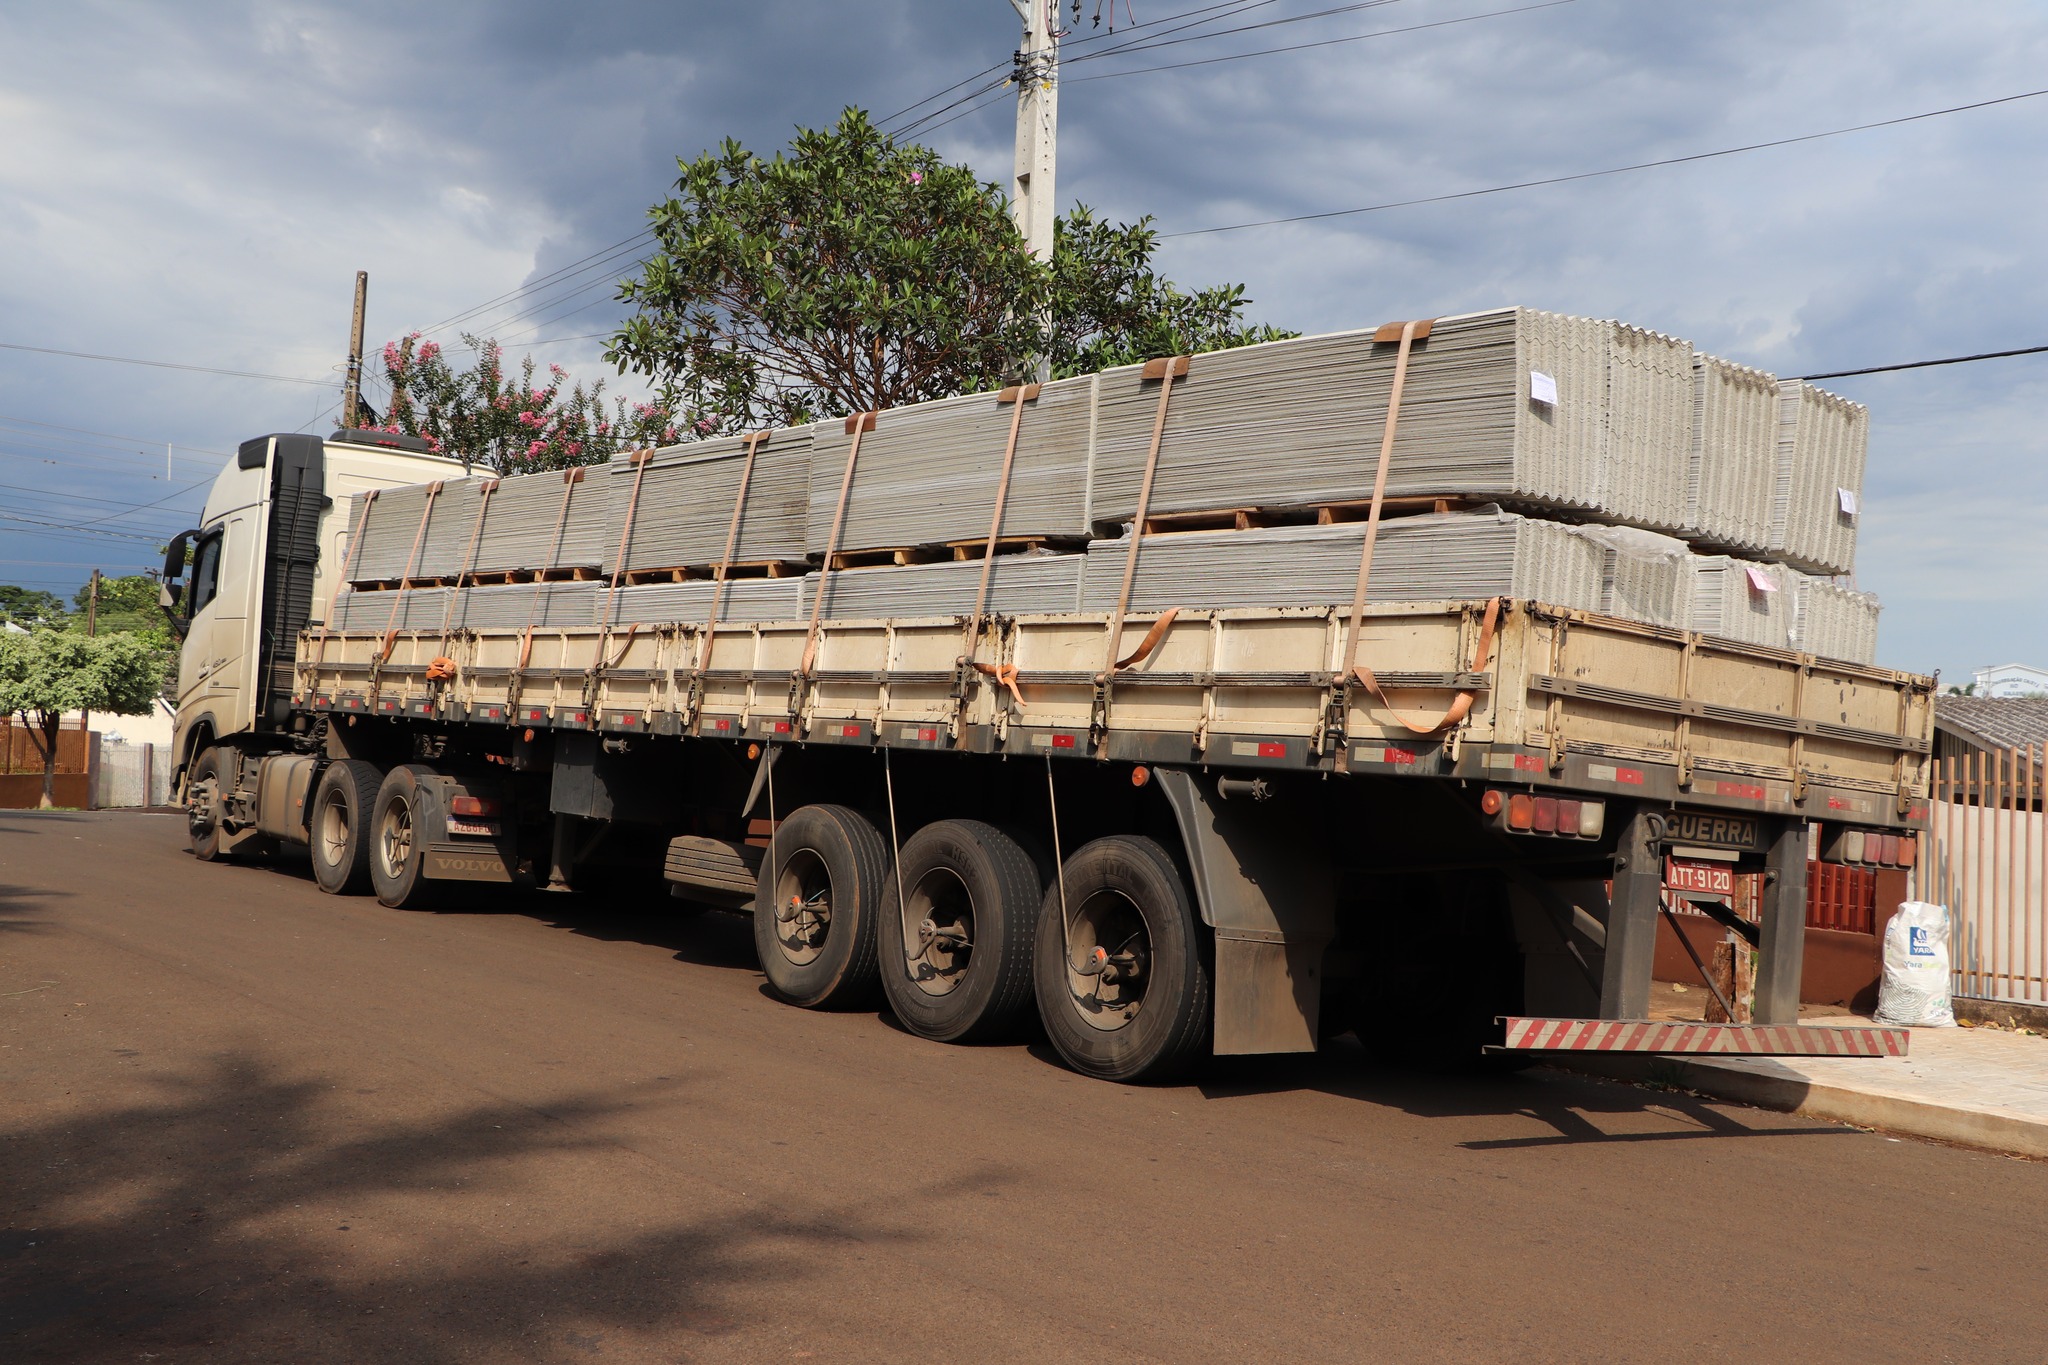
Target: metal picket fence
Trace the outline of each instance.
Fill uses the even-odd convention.
[[[1938,762],[1934,777],[1931,831],[1916,870],[1915,896],[1949,907],[1955,991],[1961,997],[2048,1004],[2048,830],[2043,796],[2048,796],[2048,746],[2024,746],[1947,758]]]

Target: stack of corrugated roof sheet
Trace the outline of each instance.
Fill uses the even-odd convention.
[[[884,412],[862,437],[840,531],[840,550],[907,547],[984,539],[988,535],[1015,408],[990,391]],[[1036,398],[1024,403],[999,535],[1006,537],[1078,538],[1086,535],[1087,463],[1094,377],[1045,384]],[[811,465],[807,541],[813,559],[825,555],[839,505],[851,437],[840,423],[820,423]]]
[[[611,600],[610,624],[704,624],[708,619],[718,584],[710,580],[697,580],[680,583],[622,586]],[[757,578],[728,580],[723,598],[718,600],[720,623],[740,624],[802,619],[808,615],[807,585],[813,580],[807,575],[779,579]]]
[[[1695,383],[1686,505],[1680,532],[1689,539],[1723,549],[1749,553],[1763,553],[1770,539],[1779,442],[1778,381],[1770,374],[1704,353],[1694,357]]]
[[[624,538],[626,570],[714,566],[724,556],[746,460],[744,442],[738,437],[658,450],[642,478],[633,463],[621,457],[593,475],[604,482],[606,502],[604,568],[615,567],[629,506],[633,512],[631,536]],[[814,427],[777,430],[758,446],[732,562],[801,561],[806,556],[805,527]],[[636,477],[640,483],[637,503],[633,500]]]
[[[1376,602],[1479,598],[1503,595],[1589,610],[1600,609],[1603,548],[1571,527],[1496,511],[1404,517],[1381,526],[1371,571],[1369,599]],[[1353,598],[1365,528],[1362,524],[1264,530],[1178,533],[1146,537],[1140,546],[1129,606],[1136,611],[1197,608],[1347,605]],[[1128,540],[1092,542],[1087,553],[1081,596],[1082,611],[1114,611],[1130,546]]]
[[[1793,643],[1797,649],[1830,658],[1867,664],[1874,660],[1880,607],[1876,597],[1838,584],[1828,578],[1797,573],[1794,588],[1794,614]]]
[[[1601,505],[1606,408],[1615,327],[1606,322],[1515,308],[1436,319],[1428,337],[1413,346],[1387,482],[1389,495],[1477,495],[1595,512]],[[1197,355],[1170,397],[1151,502],[1151,513],[1356,500],[1370,498],[1398,347],[1359,330]],[[1142,381],[1139,366],[1104,371],[1099,384],[1091,515],[1098,524],[1125,521],[1135,514],[1157,407],[1158,381]]]
[[[970,615],[973,611],[983,568],[979,559],[971,561],[839,570],[829,575],[811,575],[813,583],[822,578],[823,616],[828,619]],[[997,555],[991,563],[986,613],[1006,615],[1076,612],[1085,554],[1017,554]]]
[[[1839,574],[1853,571],[1868,434],[1868,408],[1799,380],[1785,380],[1779,386],[1778,448],[1769,552],[1808,573]]]
[[[606,547],[605,498],[601,469],[566,471],[581,478],[566,478],[563,470],[503,478],[489,499],[473,564],[462,564],[474,512],[444,561],[449,566],[436,572],[451,575],[467,567],[479,572],[509,571],[535,567],[597,569],[603,562]],[[471,491],[459,506],[473,506],[478,495]]]
[[[1684,521],[1688,490],[1687,454],[1690,438],[1694,382],[1691,345],[1683,340],[1620,323],[1608,323],[1608,385],[1603,404],[1604,437],[1601,512],[1629,524],[1675,531]]]
[[[1795,592],[1793,572],[1782,566],[1766,565],[1725,556],[1695,556],[1692,561],[1691,629],[1744,643],[1783,649],[1791,647],[1792,600]]]

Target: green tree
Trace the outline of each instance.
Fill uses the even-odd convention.
[[[66,615],[61,600],[53,594],[10,584],[0,584],[0,620],[22,626],[61,623]]]
[[[848,108],[833,129],[800,129],[788,153],[760,159],[733,140],[694,161],[680,161],[676,194],[648,211],[658,248],[618,295],[637,309],[608,343],[606,359],[649,380],[691,436],[787,424],[992,388],[1043,357],[1057,376],[1161,354],[1216,349],[1290,335],[1243,322],[1243,287],[1228,285],[1186,293],[1155,274],[1151,262],[1159,238],[1148,222],[1108,225],[1080,206],[1059,223],[1050,262],[1029,255],[998,188],[922,146],[897,144],[874,128],[864,112]]]
[[[619,450],[674,442],[678,437],[663,406],[614,398],[608,409],[602,379],[587,388],[554,364],[542,376],[533,357],[524,358],[516,378],[507,379],[501,348],[495,340],[463,335],[476,360],[465,368],[450,363],[446,349],[413,333],[384,347],[381,359],[393,392],[386,430],[426,438],[430,447],[508,475],[603,462]]]
[[[126,715],[148,714],[161,688],[165,655],[136,634],[85,635],[81,632],[43,628],[24,633],[0,632],[0,714],[15,715],[34,738],[45,763],[41,807],[53,806],[57,740],[64,713],[83,710]]]

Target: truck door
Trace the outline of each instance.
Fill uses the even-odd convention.
[[[255,508],[239,509],[204,529],[196,542],[185,606],[190,626],[180,657],[178,708],[181,716],[213,715],[216,734],[237,730],[247,690],[249,627],[250,554],[253,548]]]

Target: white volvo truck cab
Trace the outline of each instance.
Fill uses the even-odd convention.
[[[350,498],[373,489],[468,477],[472,470],[464,462],[433,453],[423,440],[378,431],[344,430],[325,438],[293,432],[245,440],[211,488],[199,526],[174,538],[166,553],[162,606],[183,639],[177,677],[176,782],[193,814],[197,844],[207,843],[200,824],[213,826],[216,844],[222,843],[219,804],[230,793],[256,789],[247,766],[312,744],[292,706],[296,639],[305,627],[318,626],[333,600],[347,559]]]

